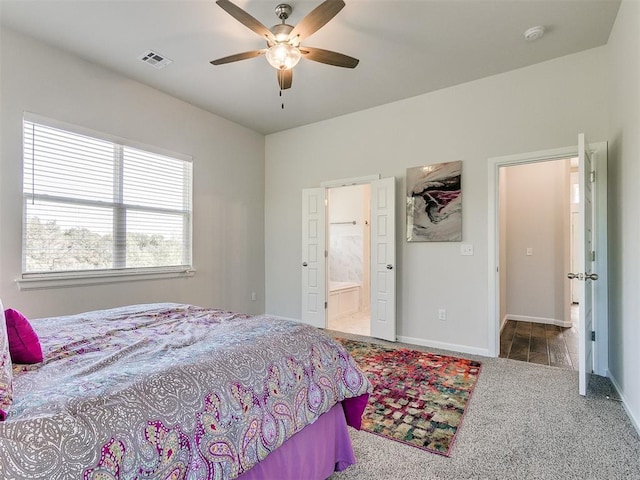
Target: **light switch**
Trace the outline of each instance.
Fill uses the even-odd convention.
[[[527,247],[526,250],[526,255],[528,256],[532,256],[533,254],[533,248],[531,247]]]

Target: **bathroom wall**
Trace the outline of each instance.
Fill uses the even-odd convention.
[[[363,185],[331,188],[328,195],[329,199],[329,282],[345,282],[363,284],[364,274],[364,260],[363,256],[364,246],[364,233],[365,223]]]

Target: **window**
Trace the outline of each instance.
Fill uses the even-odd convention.
[[[89,135],[74,127],[58,128],[55,122],[44,122],[26,115],[23,124],[23,188],[24,204],[23,237],[23,279],[64,273],[68,276],[82,276],[90,272],[101,275],[179,271],[188,271],[191,267],[191,203],[192,165],[190,159],[178,158],[131,146],[128,142],[110,139],[94,132]]]

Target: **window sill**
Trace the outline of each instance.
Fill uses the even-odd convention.
[[[71,287],[142,281],[188,277],[194,276],[195,270],[191,268],[180,267],[179,269],[160,269],[146,270],[142,269],[129,271],[125,270],[119,271],[83,272],[61,273],[24,274],[21,278],[14,280],[21,291]]]

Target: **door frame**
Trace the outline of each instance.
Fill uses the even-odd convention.
[[[488,163],[488,294],[488,355],[498,358],[500,341],[500,293],[499,256],[500,249],[499,238],[499,172],[501,167],[520,165],[569,158],[579,156],[577,143],[575,146],[489,158]],[[595,311],[596,317],[594,326],[597,333],[594,348],[594,373],[605,377],[608,372],[608,306],[607,283],[607,167],[606,142],[588,144],[589,151],[593,153],[604,149],[605,155],[595,155],[594,162],[596,171],[595,224],[597,250],[596,255],[595,270],[601,277],[595,282],[597,303]]]
[[[379,174],[365,176],[334,180],[325,181],[321,182],[320,187],[325,189],[325,200],[327,197],[327,190],[331,188],[358,185],[370,185],[372,189],[369,208],[372,213],[375,201],[373,197],[374,193],[374,186],[388,179],[383,177]],[[397,315],[396,302],[396,281],[395,277],[396,273],[395,241],[394,239],[393,254],[393,258],[389,259],[385,259],[386,269],[392,270],[393,279],[392,280],[393,300],[387,308],[391,309],[393,318],[393,329],[387,328],[384,332],[380,331],[376,332],[384,334],[376,337],[391,341],[396,341],[397,337],[397,323],[396,319]],[[369,263],[370,274],[369,277],[369,291],[371,316],[370,320],[371,330],[370,335],[375,336],[376,330],[374,327],[374,316],[375,308],[373,300],[373,289],[371,288],[374,283],[373,278],[374,261],[373,263],[374,252],[370,249],[369,253],[372,259]],[[391,179],[393,186],[391,215],[395,218],[395,176],[387,178]],[[326,271],[328,267],[328,262],[325,266],[325,295],[328,303],[328,278]],[[385,227],[389,228],[395,240],[396,228],[395,221]],[[325,228],[325,252],[328,252],[328,236]],[[372,230],[377,224],[377,219],[371,218],[370,222]],[[325,308],[325,327],[328,322],[328,312]],[[370,243],[374,237],[373,233],[370,234]],[[325,215],[326,219],[328,222],[328,215]],[[385,320],[389,316],[384,316]]]
[[[363,207],[368,211],[369,215],[364,220],[364,227],[370,227],[371,199],[370,193],[372,182],[378,180],[372,177],[371,181],[365,181],[343,180],[340,182],[350,181],[352,183],[335,186],[323,186],[327,200],[326,205],[326,212],[325,247],[327,252],[325,272],[327,292],[326,296],[327,304],[325,325],[328,327],[331,319],[331,304],[330,277],[331,267],[329,259],[331,258],[331,212],[332,208],[336,208],[331,201],[331,195],[333,191],[345,188],[356,187],[362,187],[362,194]],[[361,286],[359,304],[360,312],[366,307],[365,311],[370,309],[371,265],[370,238],[371,228],[363,228],[363,236],[362,253],[363,259],[362,284]],[[365,189],[369,192],[364,196]],[[333,182],[324,182],[328,184]]]
[[[325,212],[328,206],[326,203],[328,191],[331,188],[345,187],[359,185],[371,185],[372,183],[381,179],[381,174],[372,174],[363,176],[323,181],[320,184],[320,188],[323,188],[325,193]],[[329,297],[328,282],[329,275],[328,274],[329,264],[327,260],[325,267],[325,300],[328,306]],[[324,239],[325,243],[324,248],[328,255],[329,250],[329,243],[328,226],[325,227]],[[371,264],[369,261],[369,273],[368,277],[369,285],[369,297],[371,297]],[[329,315],[327,307],[325,309],[325,315],[324,328],[327,328]],[[327,211],[325,217],[325,222],[328,222],[329,215]],[[368,208],[371,209],[371,203]]]

